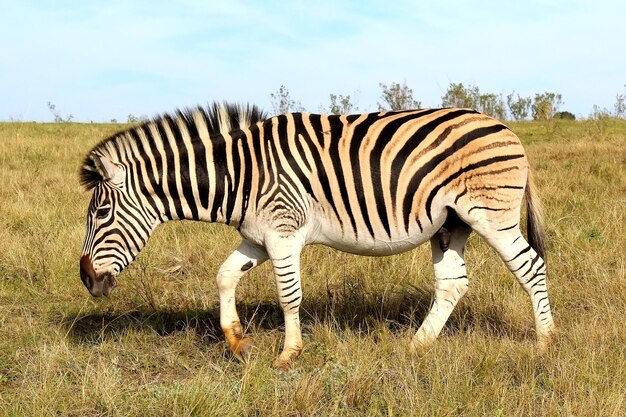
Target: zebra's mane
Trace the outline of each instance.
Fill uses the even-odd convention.
[[[223,134],[250,126],[267,118],[267,114],[255,105],[214,102],[205,108],[200,106],[193,108],[180,109],[171,114],[166,113],[136,126],[121,131],[103,140],[91,149],[84,159],[79,172],[79,181],[86,191],[97,186],[103,179],[96,167],[95,162],[92,156],[105,156],[116,162],[122,162],[117,155],[115,148],[119,149],[126,143],[133,141],[141,148],[142,144],[135,139],[138,136],[132,133],[147,129],[151,125],[168,121],[171,127],[175,129],[175,121],[180,120],[187,126],[195,125],[195,119],[198,115],[205,120],[210,135]]]

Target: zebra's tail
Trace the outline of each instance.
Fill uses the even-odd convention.
[[[537,190],[530,170],[529,168],[525,193],[527,217],[527,227],[528,243],[544,261],[547,265],[545,246],[545,229],[542,212],[542,204],[537,194]]]

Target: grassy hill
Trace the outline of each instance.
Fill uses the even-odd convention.
[[[79,279],[78,266],[89,194],[80,189],[76,174],[83,156],[97,141],[123,127],[111,124],[62,124],[0,123],[0,414],[13,416],[182,415],[366,415],[481,416],[626,415],[626,165],[626,122],[597,120],[580,122],[560,121],[511,124],[526,146],[544,204],[548,232],[549,288],[560,339],[544,357],[536,353],[530,300],[493,251],[474,234],[466,254],[471,289],[458,306],[436,345],[416,358],[408,355],[408,343],[432,301],[433,276],[428,245],[398,256],[383,258],[356,257],[321,247],[308,247],[303,254],[303,330],[306,346],[293,372],[277,373],[270,365],[280,349],[282,318],[268,264],[244,277],[238,289],[239,312],[257,346],[248,365],[230,359],[219,326],[215,272],[239,240],[237,233],[226,226],[174,221],[160,227],[138,260],[119,278],[119,286],[110,299],[92,299]]]

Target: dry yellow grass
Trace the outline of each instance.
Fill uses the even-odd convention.
[[[282,318],[268,266],[252,271],[240,284],[238,295],[240,313],[257,345],[248,365],[230,359],[219,328],[215,275],[218,267],[239,240],[235,231],[223,226],[184,222],[162,225],[134,265],[119,278],[119,287],[110,299],[92,300],[78,278],[78,262],[89,195],[81,191],[75,176],[82,157],[93,144],[118,129],[118,125],[0,123],[0,414],[13,416],[182,415],[370,415],[477,416],[626,415],[626,327],[623,322],[626,312],[626,123],[613,121],[513,123],[527,148],[544,203],[547,223],[551,299],[560,333],[558,344],[543,357],[535,351],[530,301],[492,250],[472,236],[467,257],[471,290],[458,306],[436,345],[416,358],[407,354],[408,343],[431,301],[433,279],[428,246],[389,258],[366,258],[342,254],[323,247],[306,248],[303,255],[305,349],[292,373],[278,373],[270,366],[280,347]]]

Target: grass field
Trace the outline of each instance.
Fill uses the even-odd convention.
[[[516,123],[511,126],[523,139],[544,201],[547,225],[550,296],[561,338],[544,357],[536,353],[530,300],[493,251],[473,235],[466,255],[471,286],[435,345],[415,358],[408,354],[408,343],[432,300],[433,276],[428,245],[398,256],[383,258],[356,257],[321,247],[306,248],[303,254],[303,329],[306,346],[293,371],[279,374],[271,365],[281,346],[282,318],[268,264],[251,272],[238,286],[239,314],[257,343],[250,362],[244,365],[229,357],[219,326],[215,275],[220,264],[239,241],[236,232],[224,226],[189,222],[172,222],[160,227],[138,260],[119,278],[119,286],[109,299],[92,299],[79,279],[78,264],[89,194],[80,190],[76,174],[83,156],[97,141],[119,129],[121,125],[0,123],[0,414],[10,416],[242,415],[253,416],[383,415],[396,416],[626,416],[626,122],[599,120],[579,122]]]

